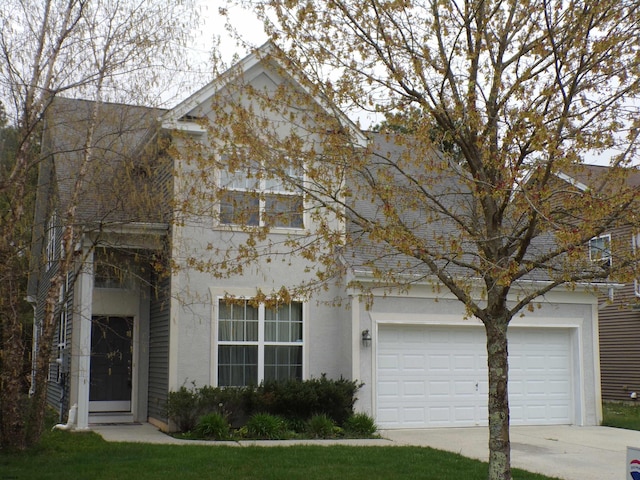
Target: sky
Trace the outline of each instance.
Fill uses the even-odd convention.
[[[200,16],[201,24],[193,32],[195,41],[191,48],[194,59],[200,62],[201,68],[211,69],[211,55],[214,45],[214,37],[218,36],[220,42],[218,52],[225,65],[231,65],[235,54],[241,58],[245,57],[249,52],[243,48],[238,46],[236,42],[225,29],[227,18],[219,14],[219,10],[222,6],[228,10],[228,19],[244,40],[248,41],[254,46],[259,46],[266,42],[268,38],[261,23],[252,12],[243,10],[238,7],[228,8],[226,0],[198,0],[197,6],[200,10]]]
[[[212,67],[211,56],[214,46],[214,37],[218,36],[219,46],[217,52],[224,64],[228,67],[234,63],[234,57],[241,59],[251,52],[238,44],[225,29],[227,19],[246,42],[255,47],[260,46],[268,40],[262,24],[252,12],[236,7],[229,7],[227,0],[196,0],[197,7],[200,11],[201,24],[193,30],[194,42],[189,48],[189,52],[194,64],[193,82],[188,86],[188,90],[174,96],[173,104],[175,105],[197,91],[214,78]],[[360,122],[361,126],[367,128],[381,120],[370,113],[363,113],[352,118]],[[607,164],[614,152],[605,152],[601,154],[589,156],[585,159],[587,163],[596,164]],[[228,10],[228,18],[220,15],[219,10],[223,7]]]

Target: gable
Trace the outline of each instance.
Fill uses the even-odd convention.
[[[304,74],[296,69],[292,64],[283,65],[280,59],[280,52],[274,44],[268,42],[249,55],[218,77],[172,109],[161,116],[159,120],[164,129],[175,129],[198,135],[204,134],[206,127],[206,121],[215,121],[214,104],[218,107],[225,101],[227,105],[236,104],[243,99],[247,101],[250,91],[257,98],[272,98],[286,90],[291,97],[288,101],[302,100],[332,118],[337,118],[341,128],[348,132],[356,145],[364,146],[368,143],[365,134],[341,111],[320,94],[312,90],[304,79]],[[295,109],[296,105],[290,105]]]

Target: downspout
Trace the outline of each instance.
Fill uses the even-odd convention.
[[[53,426],[52,431],[57,429],[62,430],[71,430],[76,426],[77,405],[75,404],[69,409],[68,420],[66,424],[59,423]]]

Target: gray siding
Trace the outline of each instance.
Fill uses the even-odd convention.
[[[623,289],[615,292],[615,304],[599,311],[599,322],[602,394],[603,400],[612,401],[625,401],[630,400],[630,393],[636,391],[640,396],[640,310],[636,310],[629,307],[637,300],[633,291],[633,284],[627,284]]]
[[[599,310],[600,363],[601,369],[602,399],[606,401],[629,401],[631,392],[637,392],[640,396],[640,309],[640,298],[635,296],[633,283],[628,283],[621,289],[615,290],[613,304]],[[630,228],[625,228],[612,233],[613,249],[613,262],[616,262],[616,251],[632,248],[631,242],[632,232]],[[607,301],[607,297],[601,297],[599,301],[602,305]]]
[[[150,304],[149,360],[148,416],[165,422],[167,421],[166,408],[168,389],[170,310],[170,285],[169,278],[164,278],[157,284],[157,290],[153,292]]]

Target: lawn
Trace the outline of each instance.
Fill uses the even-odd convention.
[[[609,402],[605,402],[603,405],[603,420],[602,425],[633,430],[640,430],[640,405],[636,404]]]
[[[63,479],[132,479],[139,480],[223,478],[227,480],[244,479],[279,480],[285,478],[292,480],[339,479],[343,480],[366,479],[484,480],[487,476],[487,464],[457,455],[427,448],[408,447],[293,446],[279,447],[174,446],[127,443],[106,443],[98,434],[55,431],[46,433],[41,445],[28,452],[16,453],[0,453],[0,480]],[[521,480],[550,480],[546,477],[514,469],[514,478]]]

